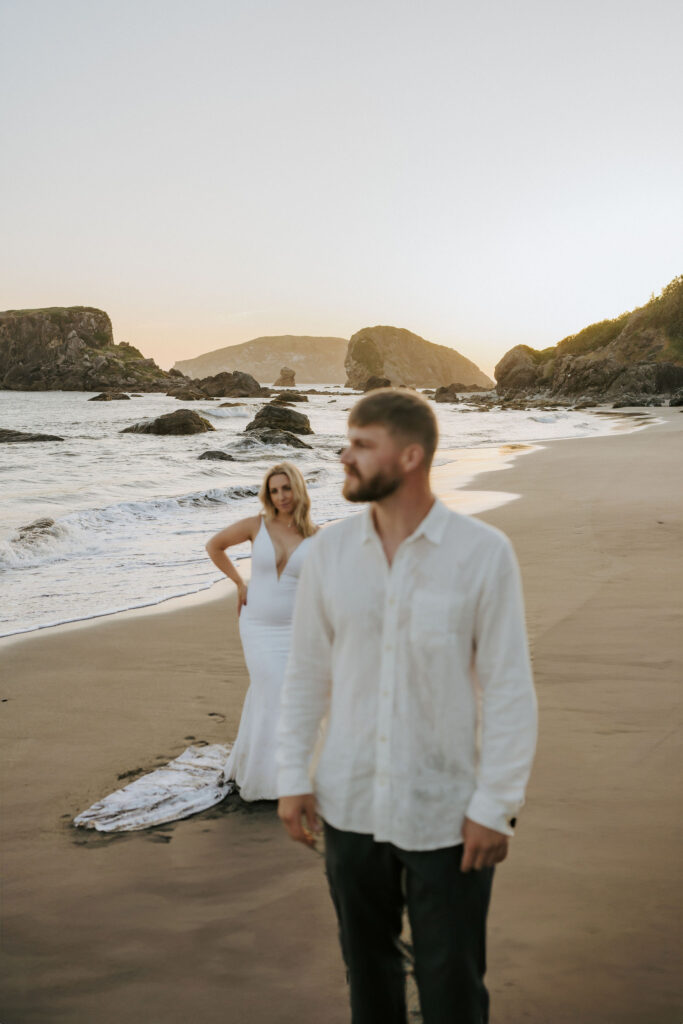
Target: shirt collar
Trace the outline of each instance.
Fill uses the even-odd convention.
[[[433,543],[438,545],[442,541],[448,518],[448,509],[437,497],[430,510],[406,541],[411,542],[423,536]],[[362,542],[365,543],[377,537],[372,516],[372,506],[368,505],[363,513],[362,530]]]

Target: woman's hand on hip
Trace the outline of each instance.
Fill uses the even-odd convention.
[[[237,585],[238,594],[237,592],[237,610],[238,618],[241,613],[242,607],[247,605],[247,583],[242,582]]]

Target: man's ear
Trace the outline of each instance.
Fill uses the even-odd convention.
[[[425,453],[423,447],[417,443],[413,443],[408,445],[402,450],[400,459],[402,468],[405,472],[411,472],[418,468],[424,463],[425,457]]]

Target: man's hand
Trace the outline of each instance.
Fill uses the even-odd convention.
[[[278,815],[292,839],[308,846],[314,846],[320,829],[320,824],[316,813],[315,798],[313,794],[280,797],[278,807]],[[303,821],[305,815],[306,826]]]
[[[508,852],[508,837],[504,834],[488,828],[465,817],[463,827],[463,833],[464,847],[460,871],[466,873],[473,869],[478,870],[487,867],[491,867],[505,859]]]

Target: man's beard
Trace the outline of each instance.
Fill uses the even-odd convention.
[[[352,502],[367,502],[378,501],[394,493],[402,483],[402,478],[398,473],[379,472],[365,482],[357,474],[347,471],[347,475],[342,492],[344,498]],[[352,478],[359,481],[359,485],[352,492],[347,488]]]

